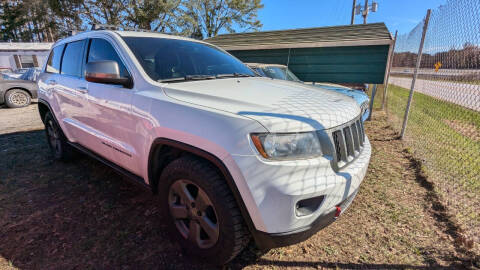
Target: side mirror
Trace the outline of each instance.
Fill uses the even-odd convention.
[[[86,72],[85,79],[90,82],[121,85],[127,88],[132,88],[132,82],[131,78],[127,77],[121,77],[118,64],[116,61],[96,61],[87,63],[85,68]]]

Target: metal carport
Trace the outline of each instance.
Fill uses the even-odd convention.
[[[387,64],[389,60],[390,50],[394,40],[384,23],[373,23],[371,24],[324,27],[286,30],[227,34],[221,35],[205,40],[208,42],[221,47],[245,62],[280,64],[287,65],[302,80],[308,82],[357,83],[365,83],[380,84],[384,82]]]

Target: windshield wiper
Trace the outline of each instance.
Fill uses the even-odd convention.
[[[187,75],[184,77],[188,80],[202,80],[215,79],[217,78],[213,75]]]
[[[240,73],[232,73],[230,74],[218,74],[217,73],[216,78],[230,78],[234,77],[232,78],[241,77],[255,77],[252,75]]]
[[[175,82],[186,81],[199,80],[203,80],[216,79],[216,77],[212,75],[187,75],[182,77],[163,79],[157,81],[160,82]]]
[[[162,79],[156,81],[158,82],[173,82],[186,81],[186,78],[184,77],[176,77],[178,78],[174,78]]]

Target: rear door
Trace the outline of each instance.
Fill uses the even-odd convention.
[[[111,160],[122,167],[140,176],[139,169],[137,165],[137,154],[132,145],[132,141],[135,137],[135,130],[136,122],[131,113],[131,102],[134,91],[121,85],[117,85],[88,82],[88,96],[90,107],[90,112],[88,121],[93,130],[96,137],[101,144],[110,148],[112,152],[112,156]],[[129,77],[131,76],[114,45],[113,41],[101,38],[94,38],[89,40],[89,47],[86,62],[104,61],[108,60],[117,62],[120,70],[121,77]]]
[[[88,145],[88,127],[85,122],[85,116],[88,112],[87,89],[87,84],[83,77],[83,67],[86,39],[72,42],[66,44],[62,58],[59,77],[57,76],[54,94],[55,99],[59,105],[61,116],[61,121],[68,131],[70,140],[84,145]]]

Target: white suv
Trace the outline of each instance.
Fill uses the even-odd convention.
[[[292,82],[258,77],[240,61],[221,49],[201,41],[155,33],[124,31],[99,30],[85,32],[59,41],[53,47],[39,80],[39,112],[45,124],[48,142],[56,159],[67,160],[76,149],[88,154],[160,195],[161,206],[165,211],[169,228],[187,252],[221,265],[237,255],[252,237],[260,248],[266,249],[300,242],[334,221],[348,206],[355,196],[364,177],[369,163],[371,147],[365,135],[359,107],[353,99],[334,92]]]

